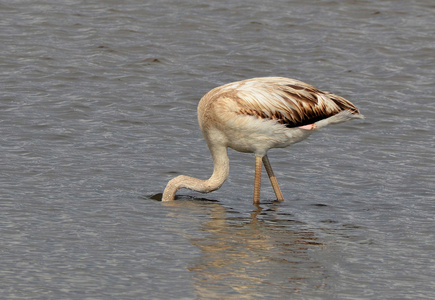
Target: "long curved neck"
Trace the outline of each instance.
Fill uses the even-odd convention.
[[[193,177],[182,175],[178,176],[173,179],[169,181],[163,193],[162,197],[162,201],[170,201],[174,200],[176,191],[182,188],[185,188],[204,193],[207,193],[219,189],[227,178],[229,174],[229,160],[227,152],[227,148],[224,146],[214,146],[209,144],[210,152],[213,160],[214,166],[213,174],[209,179],[205,180],[198,179]]]

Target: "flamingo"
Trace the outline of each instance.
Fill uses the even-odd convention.
[[[209,179],[203,180],[183,175],[178,176],[169,181],[162,195],[162,201],[170,201],[174,200],[176,192],[183,187],[199,192],[206,193],[219,189],[229,175],[229,160],[227,152],[228,147],[240,152],[255,153],[255,170],[253,203],[258,204],[260,200],[261,168],[262,162],[265,168],[278,201],[283,201],[284,198],[267,156],[267,151],[272,148],[282,148],[301,141],[305,139],[315,131],[328,125],[344,122],[353,119],[360,119],[365,118],[350,101],[331,93],[322,91],[313,86],[298,80],[279,77],[263,77],[234,82],[213,89],[203,96],[198,105],[198,120],[200,128],[207,143],[214,165],[213,173]]]

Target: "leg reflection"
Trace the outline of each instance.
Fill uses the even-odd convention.
[[[201,249],[201,255],[190,265],[189,269],[193,274],[196,292],[200,298],[252,298],[262,296],[286,297],[290,293],[296,293],[308,285],[321,288],[326,278],[322,266],[310,256],[309,250],[321,246],[312,232],[302,229],[304,225],[294,220],[290,214],[280,214],[279,205],[259,206],[247,216],[228,210],[216,202],[208,206],[211,219],[201,226],[202,235],[191,239],[192,244]]]

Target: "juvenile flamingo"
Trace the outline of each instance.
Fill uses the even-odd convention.
[[[202,180],[187,176],[181,175],[169,181],[162,195],[162,201],[173,201],[177,190],[185,188],[200,192],[206,193],[219,189],[229,175],[229,160],[227,152],[228,147],[240,152],[255,153],[254,203],[260,203],[261,166],[263,162],[277,199],[283,201],[283,196],[267,156],[267,151],[272,148],[282,148],[304,140],[316,130],[331,124],[339,123],[358,118],[363,118],[359,111],[350,101],[331,93],[322,91],[306,83],[292,79],[277,77],[266,77],[252,79],[231,83],[212,89],[200,101],[198,107],[198,119],[201,130],[209,148],[214,164],[214,172],[208,180]]]

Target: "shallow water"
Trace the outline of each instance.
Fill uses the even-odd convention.
[[[0,148],[0,295],[8,299],[152,299],[190,298],[395,299],[433,299],[435,295],[435,232],[433,183],[435,179],[434,96],[435,39],[433,35],[435,7],[431,1],[286,1],[237,3],[233,1],[153,1],[145,3],[141,1],[38,1],[0,4]],[[220,190],[206,195],[180,190],[178,202],[163,204],[157,200],[167,181],[180,173],[207,179],[213,167],[196,121],[196,107],[200,97],[213,87],[229,82],[258,76],[283,76],[296,78],[345,97],[359,107],[367,119],[329,127],[291,148],[271,150],[268,154],[287,201],[274,203],[274,194],[264,176],[260,207],[252,206],[254,156],[230,151],[230,177]]]

